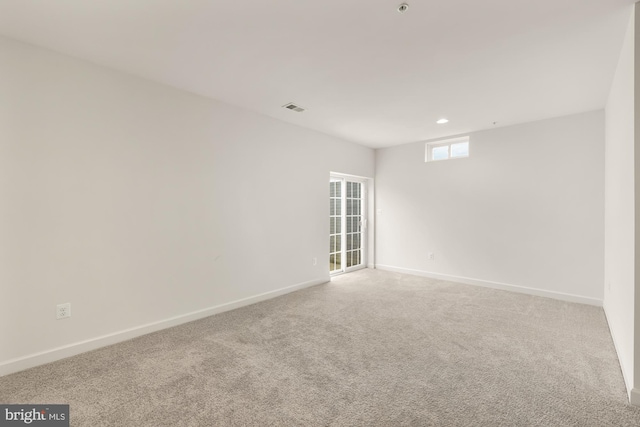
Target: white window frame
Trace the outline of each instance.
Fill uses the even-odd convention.
[[[471,148],[470,140],[470,136],[464,136],[460,137],[437,141],[429,142],[425,143],[425,162],[429,162],[467,158],[469,157]],[[460,143],[465,143],[465,141],[468,145],[469,149],[467,155],[461,156],[451,157],[451,146]],[[433,159],[432,157],[433,149],[440,147],[448,147],[448,153],[447,158],[441,159]]]

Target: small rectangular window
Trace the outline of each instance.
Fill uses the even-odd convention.
[[[425,162],[468,157],[469,155],[469,136],[458,138],[425,143]]]
[[[451,156],[452,158],[461,157],[468,157],[469,153],[469,143],[467,142],[460,142],[462,143],[457,143],[451,144]]]
[[[436,146],[431,148],[432,152],[432,160],[441,160],[449,158],[449,146],[444,145],[446,146]]]

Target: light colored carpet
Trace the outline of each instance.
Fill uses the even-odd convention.
[[[640,426],[640,409],[627,404],[623,382],[602,309],[595,307],[375,270],[364,270],[338,277],[329,283],[12,375],[0,378],[0,403],[70,403],[72,426],[509,426]]]

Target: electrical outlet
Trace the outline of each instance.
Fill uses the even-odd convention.
[[[313,267],[314,266],[318,265],[317,264],[317,259],[315,256],[312,260]]]
[[[428,255],[428,259],[432,261],[435,260],[435,254],[433,252],[429,252]]]
[[[56,317],[57,319],[61,319],[71,317],[71,312],[70,303],[65,303],[63,304],[58,304],[57,306]]]

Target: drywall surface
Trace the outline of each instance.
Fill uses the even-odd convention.
[[[606,107],[605,180],[605,259],[604,307],[615,344],[628,390],[633,389],[634,363],[634,331],[635,265],[635,233],[634,134],[634,20],[632,16],[630,21]]]
[[[640,172],[640,168],[636,167],[640,164],[640,151],[634,149],[635,193],[635,261],[634,280],[635,284],[634,331],[634,385],[630,393],[630,401],[633,405],[640,406],[640,277],[638,273],[640,270],[640,214]],[[634,91],[635,95],[634,104],[634,147],[640,146],[640,132],[636,131],[640,128],[640,9],[637,2],[633,7],[633,16],[630,24],[634,32]]]
[[[286,288],[328,281],[329,202],[328,185],[330,171],[373,177],[375,151],[178,90],[7,39],[0,39],[0,293],[4,308],[0,312],[0,366],[10,372],[12,363],[54,349],[133,329]],[[72,318],[56,321],[55,304],[70,302]]]
[[[604,115],[602,111],[592,112],[470,134],[470,157],[424,163],[425,143],[417,143],[380,150],[376,154],[377,263],[379,267],[422,274],[601,305],[603,280]],[[427,258],[433,252],[434,260]]]

